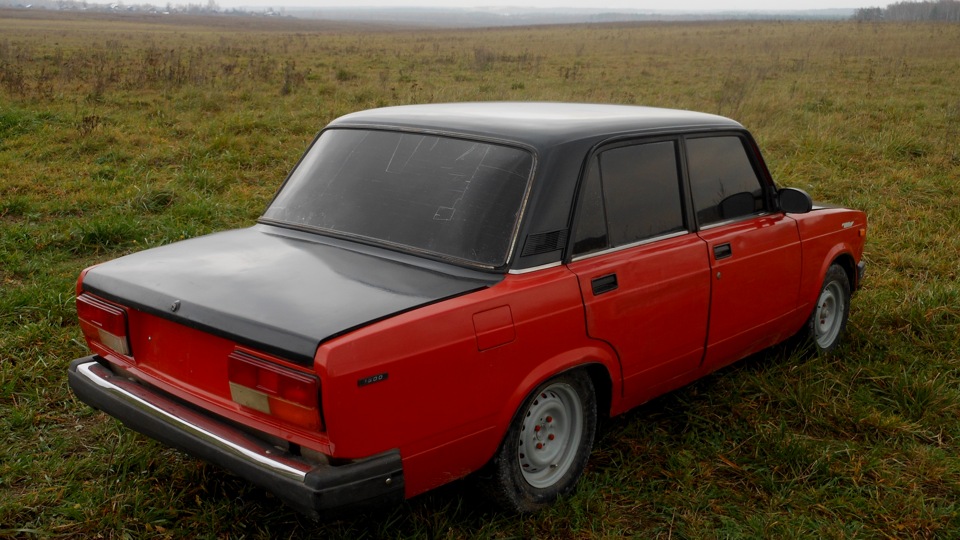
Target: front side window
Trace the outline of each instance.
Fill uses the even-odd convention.
[[[444,136],[378,130],[332,129],[324,132],[311,148],[263,215],[265,221],[292,225],[491,267],[503,266],[507,260],[534,162],[531,152],[517,148]]]
[[[685,230],[676,143],[672,140],[621,146],[602,151],[592,163],[585,176],[574,248],[575,255],[606,248],[622,246],[663,235]]]
[[[718,136],[687,139],[686,143],[690,180],[695,211],[700,226],[740,218],[764,210],[761,182],[749,158],[743,140],[736,136]]]

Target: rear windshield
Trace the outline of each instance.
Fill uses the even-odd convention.
[[[377,130],[333,129],[324,132],[311,148],[266,211],[263,217],[270,220],[456,259],[491,267],[499,267],[506,263],[533,164],[532,153],[517,148],[443,136]]]

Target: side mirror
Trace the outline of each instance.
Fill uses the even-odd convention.
[[[812,197],[803,190],[795,188],[783,188],[778,191],[778,199],[780,208],[783,212],[788,213],[801,214],[811,212],[813,205]]]

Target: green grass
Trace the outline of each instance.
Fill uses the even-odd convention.
[[[0,537],[393,537],[936,538],[960,537],[960,62],[960,25],[745,22],[653,24],[443,31],[350,29],[300,21],[207,19],[115,18],[49,15],[35,19],[0,10]],[[778,182],[809,190],[816,199],[865,209],[869,216],[867,287],[855,296],[848,335],[835,355],[812,359],[778,350],[754,357],[610,421],[601,431],[586,474],[576,494],[537,515],[514,516],[497,512],[475,494],[470,482],[457,482],[393,508],[320,524],[301,518],[257,487],[129,431],[74,399],[65,382],[68,361],[87,354],[75,322],[74,281],[82,267],[134,251],[253,222],[316,132],[335,116],[375,105],[493,99],[615,102],[695,109],[732,116],[755,132]]]

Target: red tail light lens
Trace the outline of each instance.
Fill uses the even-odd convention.
[[[239,404],[309,429],[322,430],[319,393],[320,388],[318,378],[273,364],[239,351],[234,351],[228,358],[228,376],[232,400]]]
[[[116,353],[129,356],[131,352],[127,332],[127,315],[123,308],[106,302],[85,293],[77,297],[77,310],[81,328],[86,338],[92,343],[98,343]]]

